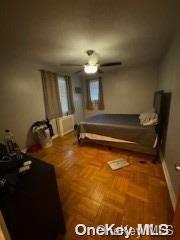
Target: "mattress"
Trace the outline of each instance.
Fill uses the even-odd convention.
[[[100,114],[89,118],[85,121],[80,123],[79,128],[79,136],[81,139],[82,133],[86,133],[94,134],[98,135],[126,141],[136,143],[146,147],[154,147],[154,144],[156,140],[156,134],[155,127],[153,126],[146,126],[146,127],[141,125],[139,119],[139,115],[135,114]]]

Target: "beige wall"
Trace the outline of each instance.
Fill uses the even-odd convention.
[[[1,60],[0,65],[0,115],[0,140],[4,140],[3,139],[4,130],[8,128],[13,132],[16,138],[17,143],[20,145],[21,149],[25,149],[28,145],[29,147],[33,142],[32,136],[30,133],[30,128],[33,122],[40,120],[45,119],[45,115],[43,93],[40,71],[38,70],[43,68],[48,70],[52,70],[45,67],[29,63],[12,58],[8,58]],[[82,98],[81,94],[75,94],[74,89],[77,86],[81,87],[81,82],[79,78],[75,76],[72,77],[73,94],[75,107],[76,111],[75,116],[75,122],[79,122],[83,118],[82,102]],[[52,123],[55,134],[57,134],[56,122],[53,119]]]
[[[0,92],[0,110],[1,114],[0,121],[0,139],[3,140],[3,135],[4,129],[8,129],[12,130],[16,137],[16,139],[21,148],[23,149],[32,142],[29,132],[30,127],[34,121],[44,119],[45,116],[44,105],[42,88],[40,72],[38,70],[40,66],[25,63],[22,61],[20,62],[16,59],[5,59],[1,60],[0,67],[0,77],[1,81]]]
[[[12,130],[16,137],[16,139],[21,148],[23,149],[32,144],[31,134],[29,134],[30,127],[34,121],[40,120],[45,118],[44,104],[41,79],[39,69],[44,68],[41,66],[23,62],[16,59],[8,58],[2,60],[0,63],[1,88],[0,89],[0,107],[1,111],[0,124],[0,138],[2,141],[4,129],[8,128]],[[153,95],[156,85],[156,69],[153,65],[148,67],[141,67],[128,69],[114,72],[110,72],[103,75],[103,83],[106,112],[119,113],[138,113],[151,108]],[[76,94],[74,90],[76,86],[81,87],[81,80],[76,76],[72,76],[73,94],[75,107],[76,111],[75,118],[76,123],[80,122],[84,116],[82,98],[82,94]],[[95,111],[85,111],[86,116],[99,113]]]
[[[148,110],[152,108],[153,98],[153,94],[157,87],[157,67],[153,65],[149,65],[151,66],[146,66],[136,67],[125,69],[119,69],[109,72],[104,73],[102,76],[103,87],[105,107],[105,111],[96,111],[98,110],[91,111],[85,110],[85,117],[104,112],[109,113],[139,113]],[[85,86],[84,88],[84,93],[86,96]]]
[[[172,182],[176,194],[178,193],[180,185],[180,175],[175,169],[175,163],[180,162],[180,30],[178,30],[172,43],[169,49],[160,66],[159,81],[158,88],[172,93],[171,107],[170,111],[169,124],[168,128],[166,145],[165,158],[166,163]]]
[[[70,76],[72,77],[72,84],[73,96],[75,108],[75,123],[78,123],[83,120],[84,116],[83,104],[82,87],[82,83],[81,79],[77,76],[75,75]],[[81,93],[79,94],[75,93],[75,87],[80,87],[81,89]]]

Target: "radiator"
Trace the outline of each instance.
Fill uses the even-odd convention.
[[[67,115],[69,116],[64,116],[60,118],[57,119],[57,123],[58,135],[63,136],[74,130],[74,115]]]

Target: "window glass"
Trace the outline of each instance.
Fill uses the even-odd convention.
[[[99,81],[97,80],[94,80],[90,81],[90,96],[92,101],[98,101],[99,99]]]
[[[69,110],[68,106],[68,102],[67,87],[66,82],[64,78],[63,77],[59,77],[58,80],[58,84],[60,97],[61,107],[63,115],[66,115],[67,114]]]

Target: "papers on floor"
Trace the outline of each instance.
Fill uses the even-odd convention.
[[[125,159],[121,158],[120,159],[112,160],[113,161],[108,161],[108,165],[110,166],[112,170],[115,170],[128,166],[129,164]]]

